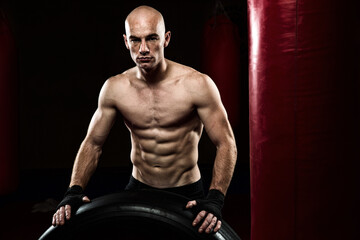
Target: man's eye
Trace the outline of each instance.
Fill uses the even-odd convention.
[[[129,41],[134,42],[139,42],[141,40],[137,39],[132,39]]]
[[[152,37],[148,39],[151,41],[156,41],[157,39],[157,37]]]

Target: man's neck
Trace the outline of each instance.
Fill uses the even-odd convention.
[[[141,79],[148,83],[157,83],[165,79],[165,76],[168,69],[168,63],[166,59],[165,58],[154,68],[149,70],[141,69],[138,66],[137,77]]]

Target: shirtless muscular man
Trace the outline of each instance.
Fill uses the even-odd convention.
[[[52,219],[52,225],[63,225],[65,221],[70,219],[71,215],[83,202],[90,202],[89,198],[82,193],[97,166],[102,147],[115,120],[117,112],[121,114],[131,134],[131,159],[133,166],[132,175],[126,189],[156,188],[175,192],[193,199],[187,203],[186,208],[196,207],[199,211],[193,222],[194,226],[199,225],[199,232],[217,232],[221,226],[221,211],[226,193],[232,177],[237,157],[237,151],[234,136],[217,88],[212,80],[206,75],[191,68],[169,60],[164,57],[164,48],[168,46],[171,35],[170,31],[165,32],[165,25],[164,20],[160,12],[148,6],[140,6],[132,11],[127,17],[125,23],[126,34],[123,35],[125,43],[136,66],[120,74],[110,78],[104,83],[99,96],[98,107],[91,120],[87,134],[81,145],[75,160],[69,188]],[[204,128],[217,149],[214,163],[212,179],[208,195],[204,197],[200,171],[197,163],[198,159],[198,143]]]

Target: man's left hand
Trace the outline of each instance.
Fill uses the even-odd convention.
[[[202,221],[202,223],[199,229],[200,234],[205,231],[206,233],[217,232],[221,227],[221,210],[223,206],[224,202],[224,195],[219,191],[215,189],[210,189],[209,193],[205,199],[201,199],[189,201],[186,206],[187,209],[195,207],[199,211],[196,217],[193,222],[194,227]]]
[[[211,213],[206,212],[208,211],[203,210],[201,211],[200,211],[194,220],[192,224],[194,226],[195,226],[199,223],[205,218],[205,219],[202,224],[199,228],[199,233],[201,233],[205,230],[206,233],[211,233],[212,231],[217,232],[221,227],[221,220],[218,220],[216,216],[215,216]],[[186,208],[191,208],[197,205],[197,204],[196,200],[192,200],[187,203]],[[215,229],[214,227],[215,225]]]

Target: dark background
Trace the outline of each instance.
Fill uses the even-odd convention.
[[[112,1],[106,0],[93,4],[83,1],[12,1],[7,4],[6,8],[19,52],[19,65],[20,75],[19,79],[20,121],[20,169],[65,168],[71,166],[80,144],[84,137],[92,115],[96,109],[99,91],[107,78],[120,73],[134,65],[121,37],[124,32],[124,20],[129,12],[138,5],[147,4],[159,10],[164,16],[167,30],[172,32],[171,42],[165,53],[167,58],[192,67],[201,71],[202,32],[204,24],[214,13],[215,1],[183,1],[178,4],[167,1]],[[105,145],[100,166],[128,166],[130,145],[129,134],[120,118]],[[246,1],[223,1],[228,14],[238,26],[244,41],[247,35],[246,24]],[[243,129],[234,129],[237,133],[243,131],[239,139],[240,160],[243,164],[248,162],[247,130]],[[214,150],[209,146],[205,135],[201,144],[200,163],[212,162]],[[247,88],[243,87],[238,91],[246,103]],[[248,120],[248,112],[244,109],[242,116],[246,126]],[[246,72],[240,80],[243,85],[247,84]],[[244,58],[247,62],[247,53],[243,53]],[[247,68],[246,62],[241,67]]]
[[[46,1],[4,0],[1,6],[9,21],[15,40],[18,56],[19,76],[18,80],[19,122],[18,150],[19,158],[19,182],[17,191],[9,196],[2,197],[2,203],[8,203],[27,200],[35,202],[49,198],[60,199],[69,183],[72,165],[81,142],[84,138],[91,118],[97,106],[98,95],[102,85],[108,78],[134,66],[129,53],[124,44],[122,36],[124,32],[124,21],[128,13],[137,6],[145,4],[154,7],[163,14],[167,30],[173,32],[170,44],[165,51],[165,57],[197,69],[201,71],[202,32],[205,23],[215,12],[215,1],[196,0],[192,1],[188,0],[179,2],[162,0],[158,1],[119,1],[105,0],[94,3],[90,1]],[[241,72],[239,89],[241,116],[240,122],[234,130],[238,147],[238,161],[229,191],[229,201],[239,202],[243,206],[245,223],[240,231],[249,231],[249,154],[248,131],[248,88],[247,17],[246,1],[225,0],[221,1],[228,16],[238,26],[240,34],[240,66]],[[125,186],[131,173],[130,152],[130,134],[119,117],[104,146],[98,169],[90,182],[87,191],[91,198],[121,189]],[[207,185],[211,178],[211,170],[215,154],[215,148],[204,132],[199,145],[199,163]],[[245,196],[239,200],[231,200],[231,195]],[[229,224],[234,223],[239,219],[228,219]]]

